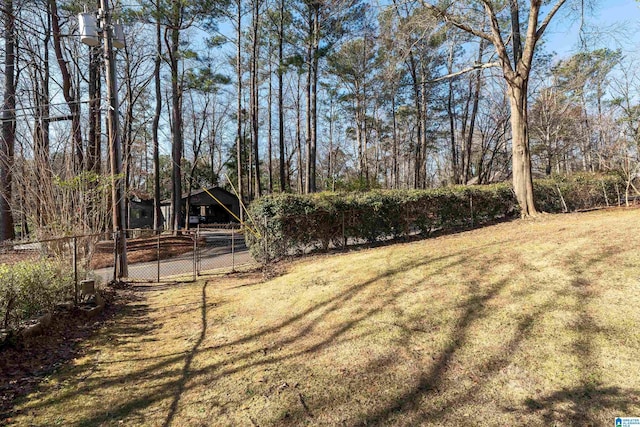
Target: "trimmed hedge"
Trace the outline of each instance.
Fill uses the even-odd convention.
[[[519,215],[519,209],[511,185],[502,183],[484,186],[461,186],[424,190],[378,190],[367,192],[337,193],[318,193],[309,195],[275,194],[255,200],[249,208],[249,213],[259,234],[258,238],[247,232],[247,242],[254,257],[262,262],[299,252],[311,247],[343,246],[350,242],[372,242],[405,236],[414,233],[428,234],[436,230],[445,231],[477,226],[501,219]],[[569,177],[557,177],[534,181],[534,193],[538,209],[547,212],[565,212],[619,204],[622,179],[618,176],[586,174],[579,174]]]
[[[74,279],[72,270],[52,261],[43,260],[41,261],[25,261],[10,265],[0,265],[0,328],[12,328],[16,326],[22,321],[51,310],[58,304],[73,299],[74,293]]]

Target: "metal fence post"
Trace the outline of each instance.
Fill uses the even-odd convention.
[[[346,250],[347,246],[347,239],[345,235],[345,213],[343,210],[342,215],[342,234],[343,250]]]
[[[231,230],[231,245],[232,265],[232,272],[236,271],[235,270],[235,227],[232,227]]]
[[[263,232],[264,234],[263,238],[264,244],[264,259],[265,265],[269,263],[269,259],[268,250],[269,250],[267,238],[268,233],[267,226],[267,218],[265,215],[264,220],[264,228]]]
[[[161,282],[160,281],[160,233],[161,235],[160,230],[156,230],[157,236],[156,246],[157,258],[157,283]]]
[[[470,202],[471,226],[473,229],[474,225],[474,217],[473,200],[473,196],[471,193],[469,198]]]
[[[197,280],[198,273],[197,264],[197,234],[192,234],[193,238],[193,281]]]
[[[72,257],[73,263],[74,285],[74,302],[77,306],[78,302],[78,279],[77,256],[77,237],[74,236],[72,239],[72,245],[73,253]]]
[[[116,282],[117,278],[118,260],[118,237],[119,233],[117,232],[113,232],[112,237],[113,237],[114,245],[113,249],[114,251],[114,255],[113,274],[113,282]]]

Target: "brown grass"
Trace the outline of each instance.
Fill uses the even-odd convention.
[[[570,215],[544,216],[535,220],[514,222],[439,238],[340,255],[320,256],[295,262],[284,275],[264,282],[260,274],[216,278],[200,284],[140,287],[147,299],[130,305],[122,315],[85,343],[84,356],[54,375],[18,406],[15,425],[129,425],[133,426],[276,425],[612,425],[615,417],[640,415],[640,249],[638,209],[619,209]]]

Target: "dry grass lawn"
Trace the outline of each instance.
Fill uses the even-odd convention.
[[[640,416],[640,209],[620,209],[568,215],[546,215],[538,219],[506,223],[455,235],[338,255],[316,256],[287,265],[283,275],[266,281],[258,273],[216,278],[199,283],[174,287],[151,286],[139,292],[142,297],[85,344],[84,356],[47,379],[36,393],[23,400],[11,422],[18,425],[234,426],[315,425],[463,425],[589,426],[612,425],[615,416]]]

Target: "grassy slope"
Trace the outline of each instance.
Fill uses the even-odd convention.
[[[640,415],[640,242],[638,230],[640,210],[617,210],[545,217],[532,221],[519,221],[435,239],[333,256],[321,256],[293,263],[286,274],[265,282],[255,275],[215,279],[203,283],[153,290],[86,344],[86,355],[51,378],[21,405],[15,424],[61,425],[333,425],[382,424],[405,425],[611,425],[615,416]]]

